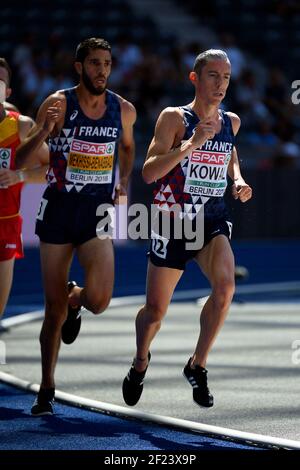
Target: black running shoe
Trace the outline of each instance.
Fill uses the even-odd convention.
[[[47,389],[40,389],[40,390],[34,403],[31,409],[31,415],[36,416],[53,415],[53,407],[55,390],[54,388],[51,388]]]
[[[134,360],[131,367],[128,373],[123,382],[122,390],[123,392],[123,397],[126,404],[130,406],[134,406],[139,400],[141,396],[143,389],[144,378],[151,358],[151,354],[152,353],[148,352],[148,364],[146,368],[143,372],[139,372],[135,369],[134,364]]]
[[[202,407],[212,407],[214,400],[212,395],[208,387],[207,380],[207,370],[198,365],[195,366],[195,370],[190,367],[191,357],[183,370],[183,376],[186,378],[193,388],[193,399],[195,403]]]
[[[62,341],[66,344],[70,344],[74,342],[78,335],[80,330],[81,324],[81,311],[82,307],[80,306],[73,308],[68,304],[68,311],[67,318],[62,327],[61,334]],[[77,285],[75,281],[68,281],[68,292],[70,293],[72,290]]]

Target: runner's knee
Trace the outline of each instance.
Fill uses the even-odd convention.
[[[222,310],[228,308],[232,300],[234,293],[235,289],[235,285],[233,280],[228,278],[224,278],[216,283],[213,288],[213,300],[217,308]]]
[[[88,309],[95,315],[100,314],[106,310],[109,304],[111,299],[111,295],[103,295],[100,297],[96,297],[88,299],[87,300]]]
[[[164,316],[167,310],[167,309],[163,304],[158,301],[148,301],[145,307],[147,312],[148,318],[152,324],[153,323],[160,322]]]

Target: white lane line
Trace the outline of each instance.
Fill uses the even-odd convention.
[[[11,328],[11,327],[20,325],[34,321],[39,320],[44,317],[44,310],[37,310],[39,311],[34,311],[22,314],[15,315],[11,317],[2,320],[0,325],[4,328]]]
[[[250,294],[261,293],[284,292],[291,292],[300,293],[300,281],[286,281],[288,282],[268,283],[261,283],[241,285],[237,284],[236,289],[236,294]],[[188,299],[192,298],[196,298],[208,295],[210,292],[210,288],[206,288],[202,289],[193,289],[178,291],[174,293],[173,298],[175,300]],[[128,298],[127,305],[131,305],[135,303],[143,303],[145,300],[145,295],[132,295],[130,296],[125,296],[113,298],[111,301],[110,306],[119,306],[124,300]],[[24,295],[20,296],[14,296],[15,301],[19,298],[24,300]],[[30,293],[28,296],[31,297]]]
[[[56,400],[76,407],[83,407],[91,411],[101,412],[120,417],[140,420],[188,431],[209,434],[223,439],[228,438],[247,444],[247,443],[287,449],[300,449],[300,442],[298,441],[251,433],[236,430],[222,427],[214,426],[176,418],[148,413],[120,406],[85,398],[56,390],[55,395]],[[39,389],[39,385],[28,382],[3,372],[0,372],[0,381],[13,386],[29,391],[37,393]]]

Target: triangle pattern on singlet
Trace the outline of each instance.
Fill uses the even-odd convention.
[[[201,196],[192,196],[193,204],[195,204],[199,201],[200,197]]]
[[[72,129],[62,128],[61,132],[66,136],[64,137],[68,137],[69,136]]]
[[[176,203],[176,201],[172,193],[167,199],[167,202],[172,203]]]
[[[56,182],[57,181],[53,171],[53,168],[51,168],[47,173],[47,180],[51,182],[52,183]]]
[[[180,163],[182,168],[187,167],[189,162],[189,158],[187,157],[185,157],[184,160],[183,159]]]
[[[160,209],[168,211],[169,209],[169,205],[166,203],[160,205]]]
[[[194,210],[197,215],[198,213],[201,209],[203,206],[203,204],[196,204],[198,205],[194,205]]]
[[[202,203],[203,204],[204,204],[211,198],[203,196],[201,197]]]
[[[159,201],[161,201],[162,193],[159,191],[155,196],[154,200]]]
[[[193,208],[193,204],[190,204],[184,203],[184,210],[186,214],[187,212],[187,214],[192,212]]]

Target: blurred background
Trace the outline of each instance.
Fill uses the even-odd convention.
[[[232,80],[222,107],[237,113],[241,118],[242,124],[237,143],[243,176],[254,189],[254,198],[245,205],[235,201],[228,194],[228,200],[235,222],[233,236],[237,263],[246,265],[251,273],[248,282],[278,282],[299,280],[300,252],[300,106],[292,103],[292,83],[300,77],[300,2],[295,0],[184,0],[32,0],[22,2],[11,0],[0,7],[0,55],[7,59],[13,70],[11,102],[24,114],[34,117],[43,99],[55,90],[75,85],[78,81],[73,68],[75,47],[83,38],[94,36],[103,37],[111,43],[113,51],[113,68],[108,87],[133,102],[138,112],[135,135],[137,147],[135,167],[131,185],[131,202],[151,202],[153,187],[144,183],[141,177],[141,169],[158,115],[164,107],[188,104],[193,97],[194,90],[187,76],[197,55],[208,48],[220,48],[226,51],[232,64]],[[115,294],[143,293],[147,248],[145,243],[128,241],[117,248]],[[12,298],[30,293],[29,303],[41,299],[40,281],[36,283],[33,290],[27,286],[23,275],[28,265],[38,276],[37,249],[27,248],[27,258],[16,263],[16,278]],[[24,237],[26,245],[30,247],[38,242],[33,234],[34,221],[41,191],[40,187],[27,186],[23,195]],[[191,268],[182,284],[183,288],[203,286],[205,281]],[[132,276],[126,276],[129,260]]]

